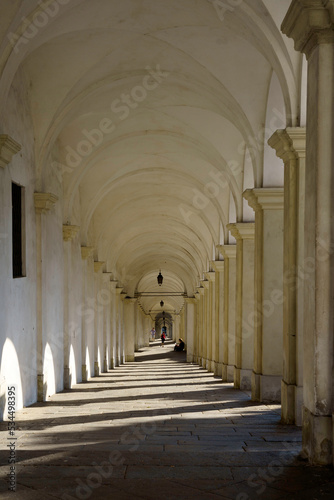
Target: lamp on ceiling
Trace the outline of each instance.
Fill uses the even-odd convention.
[[[164,302],[162,299],[160,302],[160,306],[163,307],[164,306]]]
[[[163,277],[161,273],[161,269],[159,272],[159,275],[157,277],[158,285],[161,286],[163,282]]]

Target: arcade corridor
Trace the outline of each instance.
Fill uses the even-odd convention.
[[[48,403],[36,404],[19,412],[17,418],[19,426],[17,448],[17,493],[13,496],[1,482],[0,496],[2,500],[103,499],[127,500],[138,499],[152,500],[163,499],[297,500],[330,499],[334,493],[334,475],[331,468],[308,467],[298,456],[301,449],[301,431],[295,427],[280,424],[280,406],[251,403],[249,394],[237,390],[198,366],[184,363],[184,353],[174,353],[169,342],[163,352],[156,343],[136,354],[136,362],[127,364],[62,393],[52,396]]]

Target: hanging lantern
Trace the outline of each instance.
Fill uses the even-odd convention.
[[[164,303],[162,299],[160,302],[160,306],[163,307],[164,305]]]
[[[163,277],[161,273],[161,269],[159,272],[159,275],[157,277],[158,285],[161,286],[163,282]]]

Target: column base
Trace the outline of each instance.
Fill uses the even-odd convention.
[[[115,367],[119,367],[120,365],[120,359],[117,357],[115,360]]]
[[[218,362],[215,362],[214,365],[214,375],[220,377],[222,377],[222,370],[223,364]]]
[[[42,402],[45,400],[44,395],[44,375],[42,374],[38,374],[37,377],[37,402]]]
[[[83,364],[85,365],[82,365],[82,382],[87,382],[88,378],[87,365]]]
[[[227,382],[227,366],[226,364],[222,364],[222,380],[223,382]]]
[[[252,370],[248,369],[236,368],[235,366],[234,375],[234,387],[238,389],[246,391],[250,391],[252,386],[251,382],[252,378]]]
[[[108,371],[108,362],[106,358],[104,359],[103,368],[103,373],[107,373]]]
[[[113,358],[111,358],[109,365],[109,369],[112,370],[115,368],[115,362]]]
[[[231,365],[227,365],[227,382],[232,383],[230,382],[234,382],[234,371],[235,367]]]
[[[135,357],[133,353],[132,355],[126,355],[125,358],[125,362],[133,362],[135,361]]]
[[[298,426],[302,426],[302,417],[303,395],[303,387],[299,387],[294,384],[287,384],[283,379],[281,382],[281,390],[282,412],[282,423],[287,424],[293,424]]]
[[[65,367],[64,370],[64,389],[70,389],[71,385],[70,380],[70,371],[69,367]]]
[[[214,362],[210,360],[207,359],[206,362],[206,368],[209,372],[213,372],[214,370]]]
[[[275,403],[281,403],[281,384],[282,376],[265,375],[259,374],[252,372],[251,384],[252,400],[255,401]]]
[[[99,364],[98,362],[94,362],[94,377],[98,377],[100,374],[100,369]]]
[[[303,406],[303,428],[302,432],[303,442],[303,452],[308,456],[309,460],[312,465],[328,465],[333,463],[333,420],[332,416],[319,416],[315,415],[307,408]]]
[[[187,363],[192,363],[194,362],[194,358],[193,354],[192,354],[188,352],[187,351],[186,358]]]
[[[202,365],[203,366],[201,367],[206,368],[206,359],[204,358],[201,359]]]

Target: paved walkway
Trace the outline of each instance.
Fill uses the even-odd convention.
[[[232,384],[225,384],[200,367],[184,363],[184,353],[174,353],[171,343],[162,348],[157,342],[136,355],[136,362],[127,364],[71,390],[53,396],[47,404],[35,404],[17,413],[16,430],[16,492],[9,492],[5,479],[0,480],[0,499],[111,499],[118,500],[141,499],[206,499],[261,500],[292,499],[315,500],[334,498],[334,474],[331,468],[310,467],[298,457],[301,443],[301,432],[296,427],[281,426],[279,406],[253,404],[247,393],[234,390]],[[1,432],[1,477],[5,478],[9,471],[8,431]]]

